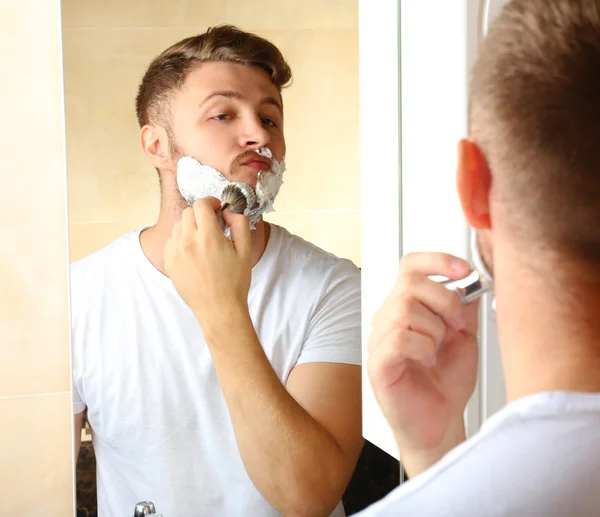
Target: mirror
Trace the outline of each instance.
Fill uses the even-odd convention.
[[[71,260],[79,260],[125,233],[154,222],[158,215],[160,196],[156,174],[141,150],[135,112],[135,95],[142,76],[151,60],[174,42],[217,24],[232,23],[270,39],[279,47],[292,67],[293,83],[284,93],[288,170],[273,213],[267,219],[307,239],[326,250],[360,265],[359,204],[358,53],[358,0],[313,0],[305,7],[306,2],[286,2],[285,6],[269,1],[251,7],[244,2],[231,0],[190,2],[178,0],[179,6],[165,2],[146,3],[134,0],[103,5],[88,1],[65,0],[62,4],[69,177],[71,238]]]
[[[118,3],[66,0],[62,2],[69,203],[73,367],[76,422],[84,426],[77,473],[79,508],[91,510],[97,493],[100,515],[127,515],[139,501],[149,500],[164,516],[205,513],[212,515],[269,515],[303,501],[289,500],[289,486],[315,493],[284,456],[327,464],[328,433],[337,433],[354,464],[363,446],[360,434],[360,248],[358,80],[358,0],[316,0],[289,2],[230,0],[168,3],[127,0]],[[237,319],[215,328],[221,297],[207,311],[194,309],[181,292],[195,280],[172,286],[164,259],[164,246],[181,211],[175,169],[164,164],[176,154],[165,142],[178,144],[183,154],[204,162],[232,181],[245,181],[228,170],[231,151],[219,162],[225,140],[237,154],[265,142],[278,162],[285,155],[287,169],[274,212],[264,216],[271,229],[255,233],[264,244],[255,258],[249,299],[251,331]],[[273,42],[292,68],[293,83],[283,90],[285,134],[273,103],[262,94],[275,89],[262,69],[209,63],[198,71],[198,83],[186,81],[161,109],[169,112],[150,112],[152,129],[140,134],[135,104],[138,87],[151,61],[171,45],[222,23],[232,24]],[[362,508],[385,494],[364,485],[365,500],[354,490],[345,493],[346,514]],[[344,467],[339,484],[325,489],[341,495],[353,471]],[[397,463],[391,460],[389,490],[397,484]],[[345,515],[340,499],[331,506],[334,516]],[[213,107],[202,93],[221,91]],[[318,426],[324,438],[315,438],[311,426]],[[161,163],[161,186],[153,165]],[[287,453],[270,459],[277,446]],[[223,342],[230,348],[220,356]]]

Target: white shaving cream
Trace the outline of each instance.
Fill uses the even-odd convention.
[[[187,156],[182,158],[178,161],[177,174],[177,183],[181,194],[190,205],[198,199],[210,196],[222,200],[222,192],[227,185],[234,184],[240,187],[248,199],[252,199],[252,186],[242,183],[229,181],[219,172],[213,168],[202,164],[194,158]],[[262,214],[274,211],[273,204],[283,182],[283,174],[285,170],[285,158],[280,162],[273,158],[271,150],[267,146],[255,152],[272,160],[272,167],[268,172],[259,171],[255,190],[256,200],[254,204],[248,207],[244,213],[250,220],[250,226],[253,231]]]
[[[482,256],[480,252],[476,234],[475,230],[471,230],[471,238],[470,242],[471,254],[473,264],[478,272],[482,276],[486,279],[488,283],[493,284],[493,277],[491,273],[486,266]],[[496,310],[496,298],[494,294],[491,295],[493,296],[491,306],[494,311]]]
[[[471,230],[471,237],[470,244],[472,260],[473,264],[482,276],[484,276],[489,283],[493,283],[493,279],[492,275],[486,266],[482,256],[480,252],[476,232],[473,230]]]

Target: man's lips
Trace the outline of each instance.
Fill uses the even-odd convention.
[[[258,170],[263,171],[269,171],[272,166],[272,161],[266,158],[260,156],[256,156],[258,157],[253,157],[242,163],[242,165]]]

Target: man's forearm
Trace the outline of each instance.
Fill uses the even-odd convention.
[[[444,455],[461,443],[465,441],[466,437],[464,422],[461,414],[452,424],[448,429],[443,439],[437,447],[429,449],[416,449],[409,446],[404,446],[400,437],[396,434],[396,440],[400,454],[400,459],[408,476],[412,478],[423,472],[439,461]]]
[[[284,517],[328,516],[341,498],[346,482],[344,474],[344,454],[334,438],[299,405],[282,384],[260,345],[249,316],[237,313],[227,326],[217,325],[203,329],[230,413],[238,446],[247,472],[258,490]]]

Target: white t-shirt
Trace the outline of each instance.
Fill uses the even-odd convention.
[[[257,490],[246,472],[235,440],[231,420],[200,325],[169,279],[154,268],[142,251],[137,230],[71,266],[74,412],[88,411],[97,463],[98,516],[115,517],[131,515],[137,502],[150,499],[164,517],[269,517],[278,515]],[[349,261],[336,258],[273,224],[265,253],[253,269],[249,300],[250,313],[261,345],[283,384],[296,364],[312,362],[361,363],[360,334],[360,271]],[[332,516],[345,516],[341,502]]]
[[[594,517],[600,516],[600,393],[546,392],[525,397],[511,403],[487,420],[477,434],[450,452],[435,465],[393,491],[387,497],[360,513],[356,517]]]

